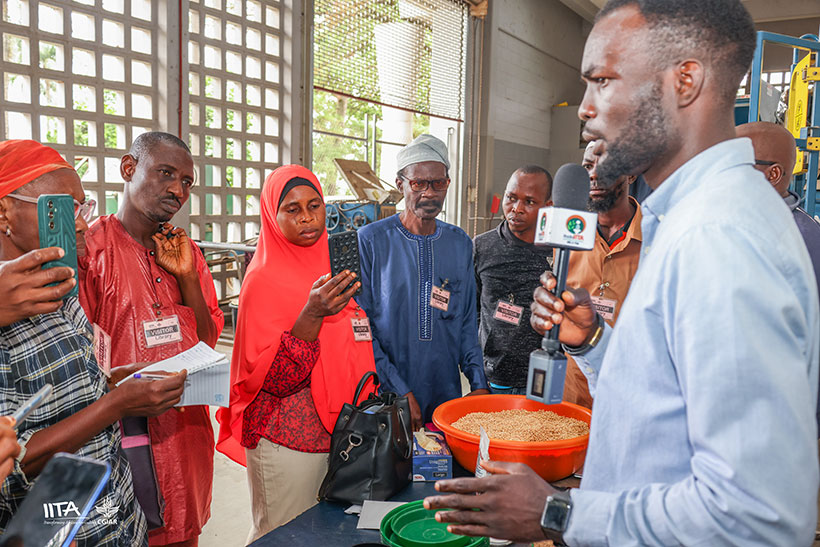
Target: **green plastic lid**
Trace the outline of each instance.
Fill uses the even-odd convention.
[[[435,511],[424,509],[422,500],[405,504],[392,510],[383,519],[380,526],[383,543],[391,547],[479,547],[489,545],[487,538],[475,538],[453,534],[447,531],[447,524],[435,520]]]

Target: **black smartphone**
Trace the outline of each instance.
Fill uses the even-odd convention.
[[[0,540],[0,547],[68,547],[78,531],[87,518],[112,518],[109,507],[96,508],[94,516],[89,514],[92,510],[110,476],[111,468],[107,463],[66,453],[57,453],[50,459],[12,518]]]
[[[357,278],[354,282],[359,281],[361,277],[360,257],[357,232],[354,230],[350,230],[341,233],[329,234],[328,239],[331,269],[331,276],[335,276],[345,270],[349,270],[356,273]],[[361,285],[353,295],[354,296],[361,294]]]

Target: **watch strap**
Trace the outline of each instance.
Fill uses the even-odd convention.
[[[584,355],[596,347],[602,338],[605,328],[605,323],[601,315],[596,313],[596,325],[595,329],[590,337],[583,345],[575,347],[562,344],[562,348],[567,355],[574,356],[580,356]]]

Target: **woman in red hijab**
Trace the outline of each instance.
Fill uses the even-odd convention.
[[[253,525],[248,542],[287,522],[316,503],[317,491],[326,472],[331,430],[343,404],[352,400],[357,383],[364,373],[375,369],[371,342],[355,342],[351,320],[366,316],[351,297],[360,284],[349,270],[331,278],[324,203],[319,182],[312,172],[301,166],[289,165],[278,168],[266,179],[261,198],[261,229],[257,249],[242,283],[232,363],[231,407],[219,410],[217,417],[221,425],[217,449],[247,467],[252,501]]]

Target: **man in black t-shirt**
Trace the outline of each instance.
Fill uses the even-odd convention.
[[[529,165],[520,168],[513,173],[506,187],[502,204],[504,220],[498,227],[474,238],[474,255],[479,315],[479,337],[483,353],[485,371],[492,393],[525,394],[530,352],[540,347],[541,337],[529,326],[530,308],[534,290],[543,271],[551,268],[553,249],[549,247],[533,245],[539,208],[551,204],[552,176],[539,166]]]

